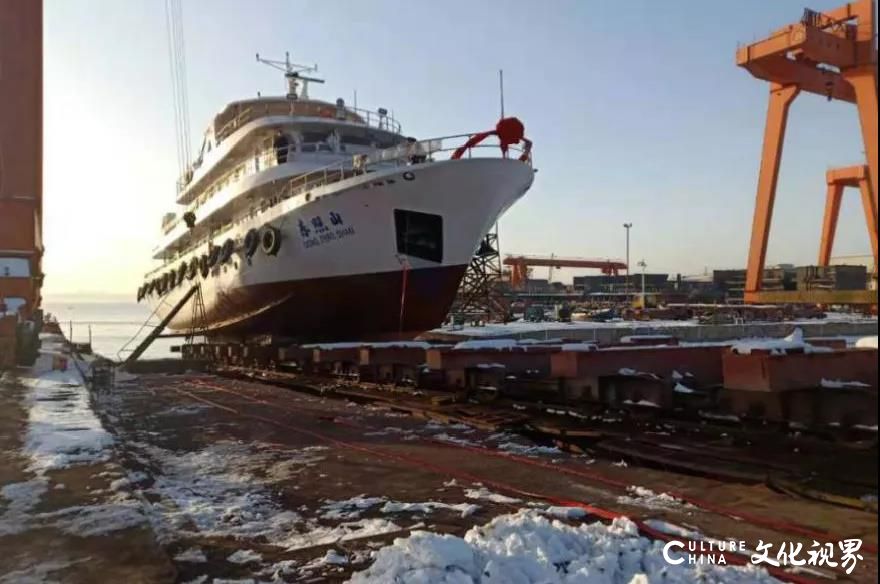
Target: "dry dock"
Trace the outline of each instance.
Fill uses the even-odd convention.
[[[838,568],[820,567],[812,574],[769,568],[774,576],[796,582],[824,581],[829,575],[843,582],[876,582],[877,507],[852,508],[781,489],[796,468],[847,486],[847,501],[876,491],[876,441],[835,441],[807,432],[741,426],[726,421],[684,421],[643,413],[597,409],[589,424],[579,423],[581,433],[552,433],[548,428],[564,428],[571,414],[546,405],[503,399],[489,404],[448,402],[438,392],[319,376],[226,367],[215,373],[118,373],[113,388],[87,390],[72,364],[66,373],[46,371],[36,377],[4,378],[2,429],[5,457],[0,514],[1,573],[22,577],[64,575],[65,582],[92,582],[96,573],[139,582],[236,580],[338,583],[369,567],[378,549],[420,530],[457,535],[523,509],[571,524],[607,523],[619,515],[632,519],[646,542],[679,537],[718,537],[757,542],[836,542],[845,538],[862,538],[861,560],[851,575]],[[69,433],[82,441],[80,448],[69,449],[50,437]],[[664,449],[669,465],[658,464],[648,448]],[[50,415],[53,408],[78,415],[63,421]],[[64,353],[60,340],[48,349]],[[51,357],[40,362],[51,370]]]

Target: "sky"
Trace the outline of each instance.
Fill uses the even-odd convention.
[[[448,0],[443,2],[308,0],[183,0],[183,20],[193,150],[212,117],[230,101],[253,96],[285,93],[280,73],[255,62],[255,53],[281,59],[287,50],[297,62],[316,63],[327,84],[312,87],[311,97],[350,102],[356,89],[359,107],[391,109],[408,135],[426,138],[492,129],[499,116],[498,69],[504,69],[506,114],[519,116],[534,144],[536,179],[533,188],[500,221],[501,252],[623,258],[625,250],[624,222],[632,222],[631,261],[644,259],[650,272],[697,274],[716,268],[745,267],[769,87],[735,65],[735,49],[801,17],[804,0],[740,0],[736,2],[571,0]],[[136,293],[159,233],[162,213],[174,210],[176,170],[175,131],[164,5],[161,0],[45,0],[45,121],[45,294]],[[767,261],[807,264],[816,262],[828,167],[856,163],[864,159],[855,107],[804,93],[792,106]],[[854,191],[844,199],[834,255],[867,254],[870,250],[859,199]],[[841,0],[809,0],[813,10],[837,6]]]

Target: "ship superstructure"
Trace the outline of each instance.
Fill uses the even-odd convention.
[[[308,97],[309,84],[323,81],[309,75],[315,70],[290,64],[289,59],[280,63],[288,85],[286,96],[262,97],[229,103],[206,129],[197,157],[178,182],[177,201],[179,211],[164,215],[160,240],[152,256],[163,264],[147,274],[137,297],[153,304],[162,316],[193,286],[199,283],[204,304],[204,327],[212,336],[237,337],[264,335],[295,339],[408,337],[442,323],[463,274],[480,240],[497,218],[530,188],[533,178],[529,142],[516,118],[502,118],[494,131],[423,140],[407,137],[387,109],[371,111],[348,106],[341,98],[332,103]],[[192,311],[181,310],[169,324],[176,330],[194,328]],[[483,141],[496,135],[502,147]]]

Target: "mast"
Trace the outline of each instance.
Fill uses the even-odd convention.
[[[325,80],[314,77],[305,76],[304,73],[315,73],[319,70],[317,64],[311,66],[298,64],[291,62],[289,52],[286,52],[284,61],[261,58],[258,52],[256,55],[256,61],[269,66],[283,72],[287,83],[287,98],[293,100],[301,98],[308,99],[308,85],[310,82],[323,84]]]

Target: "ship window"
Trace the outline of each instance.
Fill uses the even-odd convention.
[[[443,231],[442,216],[406,210],[394,209],[397,249],[398,253],[435,262],[442,262],[443,256]]]
[[[0,300],[0,316],[7,315],[16,315],[21,308],[26,306],[27,302],[24,298],[18,297],[7,297]]]
[[[369,146],[371,143],[371,139],[366,136],[353,135],[347,134],[342,134],[342,140],[343,144],[357,145],[364,146]]]
[[[302,132],[302,141],[305,143],[314,143],[325,142],[328,140],[329,134],[327,131],[311,132]]]
[[[30,277],[30,267],[28,259],[24,258],[0,257],[0,277],[12,277],[23,278]]]

